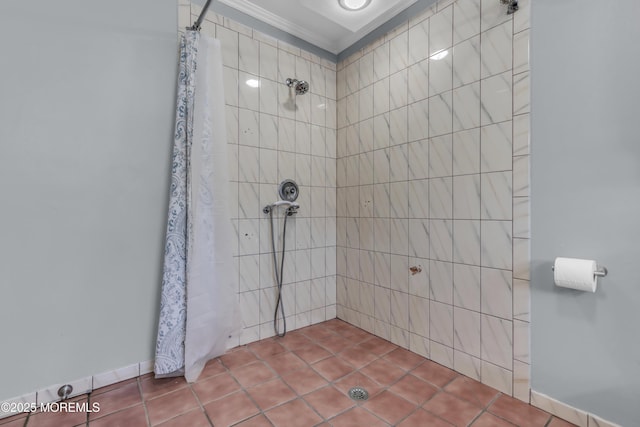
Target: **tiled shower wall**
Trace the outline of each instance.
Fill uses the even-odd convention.
[[[262,210],[264,206],[279,199],[277,191],[278,183],[287,178],[294,179],[300,186],[299,213],[288,220],[283,294],[288,331],[336,317],[336,231],[336,77],[335,64],[208,11],[201,31],[220,40],[222,45],[231,188],[231,211],[237,238],[231,243],[239,275],[239,296],[243,327],[239,345],[274,336],[273,320],[276,298],[269,220]],[[289,77],[310,81],[310,92],[302,96],[294,96],[284,82]],[[184,1],[179,4],[182,12],[191,8],[191,23],[200,13],[200,6]],[[181,14],[181,29],[190,24]],[[275,224],[282,224],[282,216],[278,216]],[[280,237],[280,227],[276,226],[276,236]]]
[[[525,401],[529,401],[529,225],[528,173],[529,117],[528,49],[529,3],[521,0],[520,11],[510,16],[498,0],[451,0],[440,2],[338,64],[337,201],[337,317]]]
[[[529,131],[529,84],[528,80],[529,0],[520,1],[520,11],[509,16],[497,0],[449,0],[438,3],[337,65],[337,77],[334,64],[210,12],[202,30],[222,40],[226,83],[227,116],[232,167],[232,194],[240,195],[232,207],[239,241],[233,243],[238,265],[244,328],[241,344],[273,335],[272,318],[275,299],[268,221],[260,210],[276,197],[277,182],[292,177],[301,184],[301,212],[288,226],[284,298],[290,330],[336,316],[528,402],[529,398],[529,204],[528,193]],[[311,81],[311,94],[292,99],[283,83],[288,76]],[[200,8],[183,1],[181,8],[191,7],[193,21]],[[261,81],[258,90],[244,84],[250,78]]]

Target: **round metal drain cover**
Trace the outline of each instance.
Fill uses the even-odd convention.
[[[361,387],[353,387],[348,391],[349,396],[352,400],[359,401],[363,401],[368,400],[369,396],[368,392],[363,388]]]

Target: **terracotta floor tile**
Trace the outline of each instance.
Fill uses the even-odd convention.
[[[384,388],[360,372],[357,371],[344,377],[333,384],[339,390],[346,395],[350,389],[357,386],[365,389],[369,394],[370,399],[380,393]]]
[[[351,347],[341,352],[337,355],[358,369],[364,366],[377,359],[379,357],[368,351],[363,351],[356,347]]]
[[[342,412],[351,407],[355,406],[355,402],[332,386],[327,386],[327,387],[317,390],[305,396],[304,395],[304,400],[312,407],[323,417],[326,419],[330,418]]]
[[[268,419],[273,423],[274,427],[291,427],[314,426],[323,420],[301,399],[297,399],[293,401],[277,407],[265,413]]]
[[[482,409],[470,403],[460,399],[450,394],[442,392],[431,399],[423,405],[424,409],[432,413],[457,426],[465,427],[480,413]]]
[[[247,365],[232,370],[232,374],[238,381],[245,388],[254,386],[258,384],[262,383],[275,377],[277,375],[263,362],[260,361]]]
[[[191,411],[171,419],[159,425],[158,427],[210,427],[211,425],[208,419],[203,411],[199,408],[198,408]]]
[[[241,347],[236,351],[228,352],[224,355],[220,357],[221,362],[229,369],[234,369],[254,362],[258,359],[254,354],[245,347]]]
[[[443,387],[448,383],[459,375],[454,371],[432,361],[428,360],[411,371],[410,373],[439,387]]]
[[[146,415],[142,404],[136,406],[93,420],[90,421],[90,427],[147,427],[148,425]]]
[[[473,422],[472,427],[514,427],[514,425],[487,412],[485,412]]]
[[[416,405],[409,402],[388,391],[384,391],[368,401],[368,402],[362,406],[367,409],[384,420],[393,425],[396,425],[399,421],[403,419],[416,409]]]
[[[224,373],[199,381],[192,385],[192,388],[196,394],[201,403],[204,404],[237,391],[241,388],[240,387],[232,376],[226,372]]]
[[[390,390],[400,396],[409,401],[418,405],[422,404],[435,395],[439,390],[432,385],[412,375],[407,374],[392,386]]]
[[[375,336],[371,338],[358,344],[358,347],[364,350],[369,351],[377,356],[381,356],[389,352],[398,348],[395,344]]]
[[[235,425],[234,427],[272,427],[271,423],[265,416],[261,414]]]
[[[338,333],[342,330],[346,329],[353,328],[353,326],[342,320],[335,318],[322,323],[328,329]]]
[[[405,371],[382,359],[378,359],[360,370],[363,374],[367,376],[383,386],[390,386],[407,373]]]
[[[147,400],[152,399],[187,386],[186,380],[182,377],[167,378],[161,379],[156,379],[151,376],[140,381],[143,399]]]
[[[308,367],[303,369],[302,369],[283,376],[283,380],[297,393],[300,395],[306,394],[312,391],[322,387],[328,384],[327,380],[325,379],[312,369]]]
[[[329,338],[335,335],[336,333],[327,328],[322,324],[317,324],[301,329],[299,331],[313,341],[318,341]]]
[[[490,387],[472,379],[464,376],[459,376],[444,388],[449,393],[483,408],[487,406],[499,393],[498,391]]]
[[[258,414],[259,410],[244,391],[240,391],[204,405],[205,410],[214,426],[219,426],[223,427],[230,426]]]
[[[312,365],[312,368],[315,370],[326,379],[330,381],[335,381],[344,376],[354,371],[353,367],[345,362],[341,359],[335,356],[328,358],[323,360]]]
[[[359,328],[352,327],[350,328],[345,328],[339,332],[340,335],[355,344],[359,343],[368,339],[373,335]]]
[[[280,354],[270,357],[264,361],[275,371],[280,375],[284,375],[291,372],[301,369],[307,366],[307,363],[306,363],[292,352],[288,352],[286,353]]]
[[[297,398],[297,395],[280,379],[275,379],[246,390],[248,393],[263,411]]]
[[[286,334],[286,336],[276,340],[285,347],[290,350],[294,350],[308,346],[313,342],[303,334],[297,331],[293,331]]]
[[[95,390],[89,397],[89,403],[100,403],[100,412],[89,414],[91,427],[211,427],[379,427],[449,427],[453,425],[479,427],[569,427],[573,425],[510,397],[503,395],[491,388],[338,319],[334,319],[288,333],[285,338],[270,338],[230,350],[223,356],[208,362],[197,382],[189,386],[182,377],[156,380],[152,373]],[[67,427],[86,426],[86,413],[35,413],[0,420],[0,427],[23,427],[28,420],[28,427]],[[357,385],[369,391],[369,401],[355,402],[348,397],[348,390]],[[205,413],[199,406],[204,403]]]
[[[410,370],[416,367],[420,364],[427,360],[423,357],[407,350],[402,348],[398,348],[383,356],[383,359],[395,365],[396,366],[405,370]]]
[[[198,380],[200,380],[226,372],[226,370],[219,358],[208,361],[200,375]]]
[[[434,415],[427,412],[422,409],[421,408],[399,424],[398,427],[451,427],[451,424],[439,418]]]
[[[348,331],[351,331],[355,329],[360,329],[355,326],[345,321],[339,319],[335,319],[338,321],[332,324],[328,322],[326,323],[326,327],[338,333],[342,334]]]
[[[352,342],[339,335],[337,335],[330,338],[320,341],[317,343],[329,351],[333,353],[338,353],[354,345]]]
[[[119,411],[128,407],[134,406],[142,403],[142,398],[141,398],[137,382],[133,382],[126,385],[98,395],[96,396],[91,395],[91,403],[97,403],[101,406],[99,412],[90,413],[89,417],[91,420],[102,417],[114,412]]]
[[[332,354],[322,347],[316,344],[312,344],[306,347],[295,350],[294,353],[303,360],[307,363],[311,364],[331,356]]]
[[[334,427],[387,427],[390,425],[369,412],[359,407],[356,407],[332,419],[330,424]]]
[[[575,425],[569,422],[562,419],[556,417],[552,417],[551,421],[547,425],[547,427],[575,427]]]
[[[278,354],[283,353],[287,351],[282,345],[273,339],[268,339],[255,342],[248,345],[249,349],[260,358],[265,359]]]
[[[146,402],[146,405],[150,421],[152,425],[157,425],[174,417],[190,411],[198,407],[198,403],[191,389],[187,387]]]
[[[550,418],[550,414],[536,408],[518,400],[501,394],[496,401],[487,410],[495,415],[521,427],[530,427],[545,426],[547,422]]]
[[[25,413],[19,413],[15,415],[3,418],[0,419],[0,425],[4,426],[6,425],[10,425],[7,427],[13,427],[18,424],[21,426],[24,424],[25,420],[29,414],[28,412],[23,412]]]

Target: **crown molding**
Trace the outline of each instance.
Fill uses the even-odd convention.
[[[306,28],[283,18],[267,10],[262,8],[247,0],[219,0],[219,2],[255,18],[265,23],[315,45],[332,53],[337,54],[340,50],[339,46],[336,46],[331,40],[311,32]]]

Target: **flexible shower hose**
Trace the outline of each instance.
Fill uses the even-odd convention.
[[[285,212],[282,239],[282,251],[280,265],[278,269],[277,251],[276,253],[274,230],[273,215],[274,208],[269,211],[270,217],[270,223],[272,246],[274,265],[277,284],[277,298],[274,316],[274,329],[277,336],[284,337],[287,331],[286,326],[286,319],[282,296],[283,274],[284,260],[285,256],[286,230],[287,219],[291,214],[289,208]],[[278,315],[278,311],[280,311],[283,323],[283,331],[280,333],[277,319]]]

